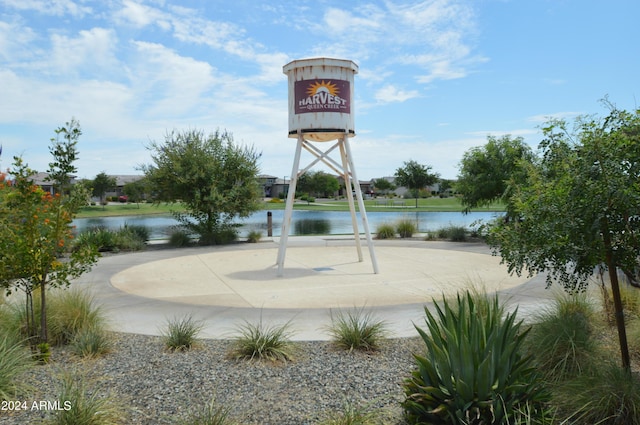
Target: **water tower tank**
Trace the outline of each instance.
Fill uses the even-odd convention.
[[[300,132],[306,140],[321,142],[329,141],[341,138],[347,133],[351,137],[355,136],[354,120],[352,112],[354,93],[354,76],[358,71],[358,67],[353,61],[347,60],[327,58],[312,58],[292,61],[283,67],[283,72],[288,76],[289,110],[289,137],[296,138]]]

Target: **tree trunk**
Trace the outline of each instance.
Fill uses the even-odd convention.
[[[40,285],[41,295],[41,316],[40,321],[41,319],[40,328],[41,326],[40,333],[40,343],[48,343],[47,321],[46,312],[45,285],[46,279],[43,279]]]
[[[611,241],[611,237],[609,233],[607,224],[603,222],[603,239],[605,251],[605,257],[606,265],[608,269],[614,303],[615,315],[615,319],[617,327],[623,368],[629,372],[631,371],[630,362],[630,357],[627,340],[623,306],[621,298],[617,269],[613,256],[613,250]]]

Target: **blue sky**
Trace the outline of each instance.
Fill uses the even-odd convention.
[[[606,96],[621,109],[635,110],[640,98],[640,2],[633,0],[437,0],[422,1],[252,0],[0,0],[0,142],[3,146],[2,168],[10,167],[12,155],[21,155],[31,167],[44,172],[50,159],[48,147],[55,129],[75,116],[84,131],[79,144],[78,177],[91,178],[103,171],[109,174],[138,174],[138,165],[151,162],[148,141],[162,141],[169,130],[228,130],[238,143],[253,144],[262,154],[261,173],[284,177],[290,175],[296,140],[288,138],[287,79],[281,68],[291,60],[315,57],[351,59],[359,66],[353,102],[356,137],[350,140],[360,180],[392,175],[403,162],[411,159],[432,167],[445,178],[455,178],[464,151],[485,144],[487,135],[520,135],[535,148],[540,140],[539,126],[549,117],[575,118],[578,114],[607,113],[599,100]]]

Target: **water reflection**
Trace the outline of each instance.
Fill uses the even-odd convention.
[[[314,235],[331,234],[331,222],[326,219],[315,219],[311,218],[309,219],[301,219],[294,222],[294,235]]]
[[[491,212],[474,212],[466,215],[459,212],[372,212],[367,211],[367,215],[371,232],[375,233],[377,226],[384,223],[389,224],[394,224],[403,219],[413,220],[417,223],[419,232],[431,231],[451,226],[473,227],[475,222],[482,221],[487,222],[503,214]],[[292,215],[290,235],[352,234],[353,230],[350,212],[295,210]],[[155,215],[151,216],[131,216],[75,219],[74,224],[79,232],[92,227],[104,227],[117,230],[126,224],[147,226],[150,230],[150,239],[162,239],[167,238],[171,231],[172,227],[178,224],[176,220],[169,215]],[[261,231],[266,237],[267,229],[267,211],[259,211],[243,220],[238,220],[240,237],[253,230]],[[284,210],[272,211],[273,231],[273,236],[279,237],[284,216]],[[357,221],[360,233],[364,231],[361,218],[358,213]]]

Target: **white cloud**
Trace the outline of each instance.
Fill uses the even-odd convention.
[[[387,85],[376,91],[375,96],[376,100],[380,103],[405,102],[404,101],[420,96],[419,95],[418,91],[414,90],[405,91],[398,88],[392,85]]]
[[[571,119],[583,114],[584,113],[572,111],[566,111],[564,112],[559,112],[548,114],[541,114],[528,117],[527,122],[544,123],[552,119]]]
[[[169,15],[159,9],[148,6],[141,3],[130,0],[124,0],[122,3],[122,8],[116,11],[113,16],[114,19],[118,24],[129,25],[139,29],[147,26],[156,25],[162,29],[167,30],[171,27],[171,19]]]
[[[70,72],[82,71],[88,68],[97,73],[107,72],[117,64],[118,62],[115,56],[115,51],[117,43],[117,38],[113,30],[101,28],[93,28],[89,30],[81,30],[75,38],[70,37],[63,35],[54,34],[51,38],[52,46],[51,57],[47,60],[51,70],[57,74],[66,74]]]
[[[70,15],[76,17],[81,17],[92,13],[92,8],[70,0],[0,0],[0,3],[9,9],[13,9],[21,11],[35,11],[44,15],[50,15],[57,16]]]

